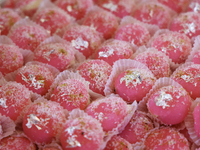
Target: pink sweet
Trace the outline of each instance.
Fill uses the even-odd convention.
[[[84,78],[85,78],[85,80],[90,82],[89,87],[92,91],[100,94],[104,95],[104,93],[103,91],[105,87],[107,81],[111,73],[112,69],[112,67],[106,62],[102,60],[89,60],[80,65],[77,70],[78,70],[79,74]]]
[[[152,150],[159,150],[163,149],[168,150],[190,150],[188,141],[187,140],[184,136],[177,131],[173,129],[167,128],[160,128],[162,129],[158,129],[152,130],[146,138],[145,141],[145,149]]]
[[[6,35],[10,32],[9,31],[14,24],[19,20],[22,18],[14,11],[14,10],[6,8],[1,8],[0,11],[0,23],[1,21],[0,30],[0,35]]]
[[[170,33],[165,33],[158,36],[154,39],[152,43],[152,47],[153,47],[160,51],[164,53],[175,63],[181,64],[179,63],[184,63],[190,53],[192,49],[192,44],[190,39],[184,34],[176,32],[168,32]]]
[[[50,31],[51,35],[55,34],[54,33],[58,34],[62,34],[59,32],[61,32],[60,30],[68,25],[72,21],[72,17],[68,14],[62,10],[61,9],[53,8],[45,8],[35,13],[33,17],[33,21],[34,21],[43,27],[47,30]]]
[[[152,115],[163,123],[169,125],[174,125],[182,122],[186,117],[187,116],[190,109],[191,103],[191,99],[189,95],[186,90],[181,87],[175,86],[169,85],[171,86],[165,86],[156,90],[155,92],[151,94],[150,98],[148,99],[147,106],[149,111]]]
[[[71,26],[66,30],[64,36],[63,34],[63,39],[67,40],[67,41],[71,42],[71,44],[74,48],[80,52],[87,58],[93,54],[98,46],[102,43],[102,39],[100,35],[97,31],[90,27],[82,25],[74,25],[76,26]]]
[[[93,6],[93,1],[91,0],[72,0],[74,1],[70,0],[57,0],[55,4],[59,7],[66,11],[69,14],[78,20],[82,18],[83,18],[86,13],[87,10]]]
[[[23,57],[21,52],[20,51],[20,50],[17,46],[5,44],[0,44],[0,72],[4,75],[14,71],[22,67],[23,65]]]
[[[91,26],[92,27],[102,34],[105,39],[107,39],[111,38],[118,27],[118,23],[119,24],[116,16],[111,13],[104,10],[98,10],[94,11],[90,11],[89,13],[87,13],[83,20],[83,25]]]
[[[127,42],[119,40],[113,39],[115,40],[111,40],[107,41],[101,45],[100,45],[96,51],[95,59],[98,59],[103,60],[110,64],[112,66],[114,62],[120,59],[126,59],[130,58],[133,53],[132,45]]]
[[[25,15],[30,17],[34,16],[33,15],[37,10],[41,2],[41,0],[16,0],[15,4],[15,8],[20,9],[24,14]]]
[[[171,31],[175,31],[186,34],[189,38],[192,38],[198,36],[200,33],[200,15],[198,13],[192,12],[185,12],[187,13],[183,13],[174,18],[172,21],[170,29]]]
[[[107,143],[106,148],[105,146],[104,150],[130,150],[132,149],[132,145],[127,141],[119,136],[114,135]]]
[[[171,17],[168,9],[167,9],[160,4],[155,2],[151,2],[147,3],[144,3],[138,6],[133,14],[133,17],[145,23],[156,25],[160,28],[162,29],[164,28],[168,28],[168,26],[171,20]]]
[[[146,51],[137,55],[134,59],[135,60],[140,62],[146,65],[152,72],[156,78],[167,77],[171,76],[170,75],[170,65],[169,60],[162,52],[158,52],[149,50],[150,51]]]
[[[194,123],[194,127],[196,135],[199,137],[200,137],[200,125],[199,127],[200,123],[200,117],[199,113],[200,109],[200,104],[198,103],[193,112]]]
[[[193,62],[196,64],[200,64],[200,51],[198,51],[200,50],[196,51],[193,57],[192,63]]]
[[[189,65],[185,67],[180,67],[180,70],[178,67],[177,70],[172,74],[171,78],[180,84],[181,84],[184,89],[188,92],[191,97],[191,98],[196,99],[198,97],[200,97],[200,92],[196,89],[199,89],[200,87],[200,75],[199,77],[200,71],[200,64],[193,64]]]
[[[41,27],[40,26],[26,25],[22,25],[14,29],[13,30],[13,31],[9,33],[9,36],[14,43],[21,48],[26,49],[30,49],[28,50],[34,51],[38,45],[42,42],[47,38],[49,37],[49,33]]]
[[[188,11],[192,11],[195,12],[200,13],[200,0],[191,0],[189,4]]]
[[[11,118],[11,119],[15,121],[19,116],[23,115],[23,112],[26,107],[31,104],[31,95],[29,90],[24,86],[19,83],[13,82],[7,82],[9,83],[5,84],[1,87],[0,88],[0,112],[1,114]]]
[[[50,99],[53,101],[55,101],[61,104],[62,107],[70,111],[76,108],[81,108],[79,109],[84,110],[89,102],[89,96],[86,87],[81,81],[74,79],[67,79],[58,84],[58,85],[53,91]]]
[[[127,115],[128,114],[127,105],[125,101],[122,98],[118,97],[110,97],[106,98],[101,98],[103,99],[96,100],[89,104],[85,111],[86,111],[86,113],[96,119],[100,122],[102,126],[104,131],[109,132],[107,131],[111,131],[115,128],[117,128],[118,124],[122,124],[124,119]]]
[[[63,150],[71,150],[69,149],[78,150],[99,150],[102,144],[103,144],[103,140],[104,134],[101,126],[99,122],[95,119],[89,116],[82,116],[84,117],[79,117],[71,120],[67,120],[61,133],[60,140],[61,138],[61,144],[63,148]]]
[[[55,67],[56,68],[61,71],[65,70],[73,64],[75,60],[74,52],[74,48],[67,43],[51,43],[47,44],[44,44],[37,47],[34,52],[34,60],[37,61],[48,64]]]
[[[28,150],[37,150],[36,145],[27,138],[23,136],[17,135],[12,135],[10,136],[9,136],[0,140],[0,149],[3,150],[17,150],[21,149]]]
[[[116,94],[117,94],[121,97],[127,102],[131,103],[135,101],[141,101],[153,86],[156,79],[152,73],[151,72],[151,71],[143,69],[139,69],[133,68],[135,69],[129,69],[125,71],[118,75],[115,81],[115,88]]]
[[[190,0],[159,0],[157,1],[167,6],[172,9],[178,13],[185,12],[187,9],[190,2]]]
[[[152,121],[146,114],[139,111],[136,111],[130,121],[125,128],[125,129],[118,135],[123,138],[132,144],[134,144],[138,142],[141,142],[149,131],[154,128],[153,122]]]
[[[133,11],[136,5],[136,2],[133,0],[93,0],[96,4],[97,5],[102,8],[113,13],[115,15],[121,18],[122,18],[128,15],[132,15],[131,14]]]
[[[46,94],[46,93],[50,87],[54,80],[54,76],[53,75],[48,68],[44,67],[45,66],[30,64],[32,65],[27,65],[19,69],[17,74],[15,78],[15,81],[24,85],[32,91],[38,94],[42,95]]]
[[[150,34],[147,28],[143,25],[139,23],[131,23],[133,24],[128,24],[124,25],[117,29],[116,33],[115,34],[115,39],[126,41],[134,45],[139,46],[146,45],[150,38]]]
[[[11,9],[15,8],[16,0],[6,0],[3,5],[4,8],[13,8]]]
[[[57,138],[57,137],[60,133],[63,127],[64,123],[66,119],[65,117],[64,110],[57,102],[47,101],[40,101],[42,102],[37,102],[32,105],[27,111],[23,119],[23,130],[26,135],[29,139],[35,143],[45,144],[48,143],[52,142],[53,139]]]

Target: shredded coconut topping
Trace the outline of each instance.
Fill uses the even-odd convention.
[[[22,81],[23,80],[28,83],[29,83],[29,80],[31,82],[30,86],[32,86],[37,90],[41,88],[42,87],[44,87],[44,80],[36,80],[34,75],[30,74],[27,76],[30,78],[26,78],[21,72],[22,77]]]
[[[53,49],[48,52],[44,54],[44,58],[45,58],[49,61],[50,61],[50,57],[49,59],[50,54],[51,54],[56,50],[54,49]]]
[[[65,147],[68,148],[81,147],[80,141],[79,143],[76,139],[77,135],[72,135],[74,134],[74,130],[78,128],[74,126],[71,126],[69,127],[65,130],[66,133],[67,131],[69,135],[70,135],[67,140],[67,143],[70,144]]]
[[[132,72],[127,74],[123,77],[120,79],[120,85],[124,80],[126,82],[126,86],[130,85],[129,84],[129,83],[133,83],[135,87],[137,84],[141,84],[142,82],[141,75],[140,77],[140,72],[136,71],[132,71]]]
[[[194,9],[192,10],[195,12],[200,12],[200,4],[198,3],[192,3],[191,2],[190,7]]]
[[[114,4],[111,2],[109,3],[107,3],[103,4],[103,7],[109,9],[111,11],[116,11],[118,7],[118,6]]]
[[[27,116],[30,118],[27,118],[28,122],[26,125],[29,129],[30,127],[31,129],[32,125],[35,125],[39,131],[40,130],[42,129],[39,125],[39,124],[44,126],[48,124],[49,122],[47,121],[51,119],[49,118],[44,118],[46,119],[38,118],[35,114],[31,114]]]
[[[195,28],[196,26],[193,21],[192,23],[186,24],[184,24],[185,30],[184,28],[184,33],[187,34],[191,32],[194,33],[196,32]]]
[[[75,47],[76,49],[85,50],[83,49],[88,48],[89,44],[88,42],[83,40],[82,37],[78,37],[76,40],[72,40],[71,42],[73,47]]]
[[[69,5],[68,4],[67,9],[70,13],[72,11],[72,7],[73,6]]]
[[[169,94],[167,94],[163,91],[162,91],[158,98],[155,99],[155,102],[157,106],[162,106],[163,110],[164,109],[167,107],[171,107],[166,103],[169,101],[173,100],[172,96]]]
[[[4,98],[0,98],[0,104],[3,108],[7,108],[8,106],[6,104],[7,99],[3,97]]]
[[[109,51],[101,52],[99,52],[99,58],[102,57],[108,57],[113,54],[114,50],[115,49],[110,49]]]

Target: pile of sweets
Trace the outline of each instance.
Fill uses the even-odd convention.
[[[28,150],[200,150],[200,0],[0,0],[0,150],[17,150],[21,149]]]

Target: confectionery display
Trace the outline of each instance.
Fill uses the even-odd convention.
[[[0,150],[16,150],[20,149],[35,150],[163,150],[200,150],[200,32],[200,0],[194,0],[0,0]]]

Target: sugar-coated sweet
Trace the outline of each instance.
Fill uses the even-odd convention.
[[[127,42],[119,40],[113,39],[115,40],[111,40],[107,41],[98,47],[97,51],[96,49],[95,59],[98,59],[106,61],[108,63],[112,66],[114,62],[120,59],[127,59],[131,57],[133,53],[133,50],[131,44]]]
[[[188,141],[187,140],[184,136],[177,131],[173,129],[167,128],[163,128],[159,129],[155,129],[151,131],[150,132],[146,138],[145,141],[145,149],[152,150],[156,150],[154,149],[160,150],[158,149],[173,150],[190,150]]]
[[[169,125],[173,125],[183,122],[186,117],[187,116],[190,109],[191,103],[191,99],[189,95],[185,89],[181,87],[175,86],[169,85],[171,86],[165,86],[156,90],[155,92],[151,94],[150,98],[148,99],[147,106],[150,113],[156,118],[163,123]]]
[[[31,95],[29,90],[24,86],[19,83],[13,82],[7,82],[9,83],[5,84],[1,87],[0,88],[0,112],[1,114],[11,118],[11,119],[15,121],[19,116],[23,115],[23,112],[26,107],[31,104]]]
[[[64,110],[57,102],[47,101],[38,101],[29,107],[29,108],[25,114],[23,120],[23,130],[26,136],[30,139],[35,143],[38,143],[43,144],[52,142],[52,140],[53,140],[59,137],[57,137],[60,133],[63,127],[63,125],[66,120]]]
[[[74,1],[70,0],[57,0],[55,4],[59,7],[66,11],[69,14],[78,20],[82,18],[83,18],[87,11],[87,10],[93,6],[93,1],[91,0],[72,0]]]
[[[78,70],[79,74],[84,78],[85,78],[85,80],[90,82],[89,87],[92,91],[100,94],[104,95],[104,93],[103,91],[105,87],[107,81],[111,73],[112,69],[112,67],[106,62],[102,60],[90,60],[83,63],[79,66],[77,70]]]
[[[116,80],[115,81],[115,88],[116,94],[117,94],[121,97],[127,102],[131,103],[135,101],[141,101],[153,86],[156,79],[150,70],[140,69],[132,68],[134,69],[128,69],[117,76]]]
[[[186,34],[189,38],[192,38],[198,36],[200,33],[200,15],[198,13],[194,12],[187,12],[183,13],[179,15],[174,18],[173,18],[170,28],[171,31],[175,31]]]
[[[194,124],[194,126],[195,132],[198,137],[200,137],[200,125],[199,127],[200,123],[200,117],[199,113],[200,109],[200,103],[198,103],[193,112]]]
[[[159,0],[157,1],[167,6],[178,13],[185,12],[187,9],[190,2],[190,0]]]
[[[86,86],[80,81],[75,79],[67,79],[58,84],[58,85],[54,90],[51,95],[51,98],[49,98],[53,101],[55,101],[61,104],[62,107],[70,111],[76,108],[81,108],[79,109],[84,110],[89,102],[89,97]]]
[[[50,31],[51,35],[56,34],[62,34],[59,32],[61,32],[60,30],[68,25],[72,21],[72,17],[68,14],[62,10],[61,9],[53,8],[45,8],[35,13],[33,17],[33,20],[37,23],[43,27],[47,30]]]
[[[150,51],[146,51],[137,55],[134,59],[135,60],[140,62],[146,65],[152,72],[156,78],[167,77],[171,76],[170,75],[170,65],[169,60],[162,52],[156,51],[157,52],[153,51],[149,50]]]
[[[177,68],[177,72],[176,70],[172,75],[171,78],[180,84],[181,84],[184,89],[188,92],[191,97],[191,98],[196,99],[198,97],[200,97],[200,92],[196,89],[199,89],[200,87],[200,75],[199,77],[200,71],[200,64],[192,64],[190,65],[189,65],[185,67]]]
[[[111,131],[115,128],[117,128],[118,124],[122,124],[125,117],[128,113],[127,106],[126,102],[121,98],[119,97],[108,97],[106,98],[101,98],[103,99],[96,100],[89,104],[85,111],[86,111],[86,113],[96,119],[100,122],[102,126],[104,131],[109,132],[107,131]]]
[[[32,65],[28,65],[24,66],[18,70],[18,72],[15,78],[15,81],[24,85],[30,90],[36,93],[41,95],[45,95],[50,87],[54,80],[54,76],[53,75],[48,68],[44,66],[31,64]]]
[[[37,150],[36,145],[27,138],[21,135],[12,135],[7,137],[6,137],[1,140],[0,141],[0,149],[3,150],[23,150],[21,149],[28,150]]]
[[[152,120],[144,113],[140,111],[136,111],[130,121],[126,126],[125,129],[118,135],[128,141],[129,143],[134,144],[138,142],[142,142],[142,141],[146,135],[150,130],[154,128],[154,126]]]
[[[60,140],[61,138],[61,144],[63,148],[63,150],[99,150],[101,146],[103,143],[103,139],[104,135],[103,130],[99,122],[95,119],[89,116],[83,116],[71,120],[67,120],[61,133]]]
[[[192,61],[193,62],[196,64],[200,64],[200,51],[196,51],[194,54]]]
[[[0,72],[4,75],[9,74],[7,73],[13,72],[18,69],[22,67],[23,65],[23,58],[22,53],[21,53],[19,48],[17,46],[13,45],[4,44],[0,44]]]
[[[87,13],[83,20],[83,23],[81,24],[86,25],[92,27],[102,34],[105,39],[107,39],[111,38],[118,27],[119,24],[116,16],[109,12],[104,10],[94,10],[96,11],[91,11]]]
[[[121,18],[122,18],[128,15],[131,15],[136,5],[136,2],[133,0],[102,0],[104,1],[100,0],[92,0],[96,3],[95,4],[104,9],[111,12],[112,13],[117,16]]]
[[[68,41],[72,43],[71,44],[74,48],[80,52],[87,58],[94,54],[95,51],[98,46],[102,43],[102,39],[100,35],[97,31],[90,27],[82,25],[76,25],[72,26],[69,26],[71,27],[67,28],[63,36],[63,40],[64,39]]]
[[[0,23],[1,21],[0,28],[0,35],[6,35],[10,32],[9,31],[14,24],[19,20],[22,18],[14,11],[14,10],[6,8],[1,8],[0,11]]]
[[[139,46],[146,45],[150,38],[150,34],[147,28],[143,25],[139,23],[132,23],[124,25],[117,29],[116,33],[115,31],[115,37],[113,38],[120,40],[126,41],[134,45]]]
[[[47,43],[49,44],[44,44],[37,47],[34,52],[34,60],[37,61],[48,64],[55,67],[56,68],[61,71],[65,70],[66,69],[72,65],[75,62],[74,49],[69,43]]]
[[[33,51],[35,50],[37,46],[47,38],[49,37],[49,33],[41,27],[40,26],[26,25],[22,25],[16,28],[10,33],[9,32],[9,36],[14,43],[21,48],[26,49]]]
[[[133,17],[145,23],[156,25],[161,29],[168,28],[168,26],[171,20],[171,16],[170,15],[169,10],[162,6],[161,4],[153,2],[146,2],[148,3],[143,3],[137,7],[133,14]]]
[[[153,47],[162,52],[166,54],[174,63],[179,63],[177,64],[184,63],[190,53],[192,49],[192,44],[189,38],[184,34],[176,32],[168,32],[170,33],[165,33],[158,36],[154,39],[152,43],[152,47]]]
[[[127,141],[119,136],[114,135],[107,143],[106,148],[105,146],[104,150],[116,150],[114,149],[119,150],[130,150],[132,149],[132,145]]]

